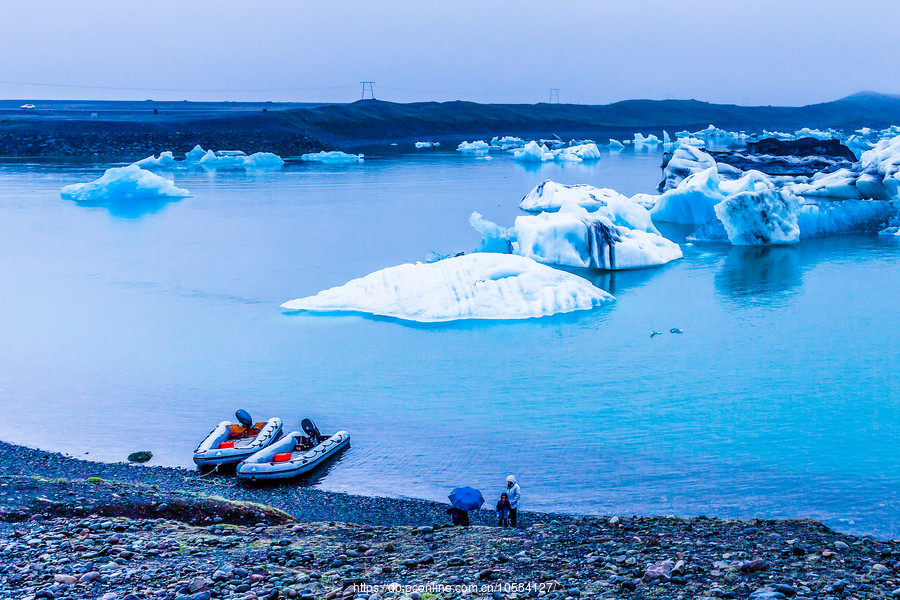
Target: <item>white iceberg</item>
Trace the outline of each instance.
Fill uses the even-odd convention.
[[[532,189],[519,203],[519,208],[529,212],[557,212],[565,206],[577,206],[606,217],[615,225],[659,234],[652,221],[649,211],[638,203],[609,188],[598,188],[585,184],[566,185],[546,179]]]
[[[659,190],[664,192],[674,188],[690,175],[706,170],[717,165],[712,156],[700,149],[689,145],[680,144],[674,151],[664,168],[664,179]]]
[[[714,207],[715,213],[724,226],[729,239],[733,245],[767,245],[794,244],[800,240],[800,228],[798,224],[798,214],[799,202],[793,195],[769,188],[756,191],[746,191],[731,195]]]
[[[740,178],[732,181],[724,180],[714,166],[686,177],[676,188],[667,191],[660,195],[650,211],[653,218],[659,221],[686,224],[700,224],[705,223],[716,217],[714,207],[728,196],[747,191],[756,192],[775,187],[773,181],[766,175],[757,171],[748,171]]]
[[[898,208],[893,202],[872,200],[848,200],[844,201],[831,201],[809,202],[799,207],[798,222],[801,238],[816,237],[847,233],[865,233],[878,231],[898,215]]]
[[[320,162],[332,164],[342,164],[363,162],[364,158],[363,153],[358,155],[345,153],[341,151],[322,151],[315,153],[309,153],[301,155],[301,160],[309,162]]]
[[[571,162],[577,162],[599,160],[601,156],[599,149],[595,143],[591,142],[582,144],[574,145],[559,150],[556,156],[557,160]]]
[[[648,148],[651,146],[657,146],[663,142],[654,134],[651,134],[645,137],[640,133],[634,133],[633,143],[636,150],[641,149]]]
[[[186,153],[185,158],[186,162],[199,162],[206,154],[206,152],[198,143],[192,150]]]
[[[685,137],[700,138],[709,141],[713,141],[719,144],[740,144],[744,143],[749,139],[749,135],[743,132],[732,132],[718,128],[711,124],[705,129],[697,132]]]
[[[283,159],[279,156],[273,153],[263,152],[258,152],[244,158],[243,164],[243,168],[248,171],[258,171],[275,170],[279,169],[285,164]]]
[[[528,162],[542,162],[551,161],[556,158],[555,154],[544,145],[540,145],[535,141],[530,141],[521,149],[514,150],[514,159],[519,161]]]
[[[178,166],[175,160],[173,152],[169,151],[161,152],[159,156],[151,156],[138,161],[134,164],[144,169],[165,168],[173,168]]]
[[[522,138],[511,136],[507,136],[499,137],[495,136],[490,143],[490,148],[498,148],[502,150],[508,150],[524,146],[526,142]]]
[[[482,243],[476,251],[508,252],[533,259],[542,263],[571,267],[616,270],[658,266],[683,257],[680,247],[660,235],[646,217],[647,229],[631,228],[624,224],[627,219],[614,213],[612,219],[600,212],[590,213],[576,205],[567,205],[559,212],[517,217],[512,228],[505,229],[485,219],[477,212],[470,217],[470,224],[482,234]],[[632,206],[637,209],[648,212],[637,205]]]
[[[128,166],[108,169],[101,177],[92,182],[75,184],[63,187],[61,191],[62,198],[86,204],[99,204],[104,202],[134,199],[173,198],[187,197],[191,195],[189,191],[176,187],[172,181],[133,164]]]
[[[612,151],[618,151],[622,150],[626,146],[619,141],[615,139],[610,139],[608,144],[608,148]]]
[[[220,151],[214,152],[210,149],[197,163],[206,170],[242,170],[246,156],[242,151]]]
[[[356,312],[426,323],[471,319],[524,319],[593,308],[602,304],[614,301],[614,297],[578,276],[540,264],[530,259],[508,254],[478,253],[448,258],[431,263],[405,264],[380,270],[341,286],[323,291],[314,296],[294,300],[281,305],[285,310],[317,312]]]
[[[436,147],[440,147],[440,142],[423,141],[414,142],[417,149],[424,149]]]
[[[465,153],[470,153],[483,154],[488,152],[490,148],[489,144],[482,140],[478,140],[472,142],[464,141],[459,144],[457,148],[457,151]]]
[[[900,238],[900,226],[893,226],[884,229],[879,232],[879,235],[886,236],[892,236]]]

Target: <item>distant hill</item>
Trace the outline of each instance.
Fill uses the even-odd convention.
[[[629,100],[603,105],[547,104],[482,104],[459,101],[402,104],[375,100],[363,100],[348,104],[193,103],[137,102],[48,102],[32,110],[23,110],[9,100],[0,104],[0,156],[72,155],[137,156],[164,150],[186,151],[195,143],[214,148],[239,148],[248,151],[263,149],[290,156],[311,150],[425,140],[456,141],[504,135],[527,137],[586,137],[604,141],[606,137],[630,137],[633,132],[653,133],[700,129],[712,124],[725,129],[757,132],[763,129],[791,131],[804,127],[854,129],[865,126],[879,128],[900,123],[900,96],[861,92],[838,100],[799,107],[747,106],[708,103],[696,100]]]

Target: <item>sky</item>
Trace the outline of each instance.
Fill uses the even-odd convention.
[[[324,1],[284,0],[115,0],[5,1],[0,26],[0,98],[39,99],[210,100],[348,102],[360,98],[362,80],[374,81],[375,97],[396,102],[461,100],[520,103],[548,101],[550,88],[558,88],[560,102],[602,104],[630,98],[693,98],[713,102],[762,105],[800,105],[836,99],[864,89],[900,94],[900,65],[896,31],[900,21],[900,3],[896,0],[791,0],[743,2],[724,0],[632,0],[625,2],[566,0]]]

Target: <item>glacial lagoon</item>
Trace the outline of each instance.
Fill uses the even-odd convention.
[[[684,258],[662,267],[632,271],[579,273],[616,296],[618,302],[588,311],[530,320],[419,325],[359,316],[285,314],[278,305],[389,266],[474,249],[481,237],[467,223],[473,210],[498,223],[512,224],[520,198],[542,179],[610,187],[627,194],[653,191],[660,179],[660,152],[605,153],[598,163],[522,165],[503,154],[488,162],[451,151],[411,151],[382,155],[370,151],[362,164],[292,163],[270,174],[178,171],[167,175],[193,196],[169,201],[89,207],[59,197],[63,185],[96,179],[110,164],[10,163],[0,165],[0,324],[0,439],[97,460],[119,461],[133,450],[153,450],[155,464],[191,466],[191,452],[213,425],[243,407],[259,418],[280,415],[290,429],[308,415],[325,431],[347,429],[353,446],[310,486],[354,493],[444,499],[452,487],[468,484],[498,495],[508,472],[519,476],[526,509],[586,513],[818,518],[841,531],[900,537],[900,402],[898,398],[900,243],[893,236],[849,235],[803,240],[795,246],[755,248],[683,243],[694,228],[658,224],[664,235],[682,244]]]

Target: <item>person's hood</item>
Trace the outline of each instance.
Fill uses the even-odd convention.
[[[514,475],[510,475],[506,478],[506,482],[515,484],[516,482],[516,478]]]

